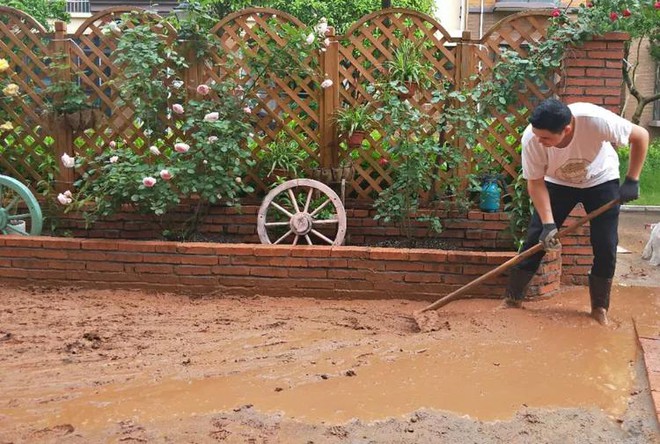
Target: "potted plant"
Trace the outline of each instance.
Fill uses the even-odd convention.
[[[85,129],[93,127],[96,121],[96,111],[92,105],[88,103],[88,99],[87,95],[79,84],[73,81],[57,81],[48,86],[44,91],[47,97],[46,104],[46,112],[57,119],[64,119],[69,126],[74,130]]]
[[[404,39],[394,51],[392,59],[385,62],[384,66],[388,71],[389,80],[401,83],[404,88],[401,92],[400,98],[405,99],[413,96],[419,86],[428,83],[429,79],[430,64],[424,58],[424,56],[419,46],[422,42],[416,44],[412,41],[408,39]]]
[[[266,148],[258,152],[260,168],[267,178],[273,177],[293,178],[302,176],[303,170],[303,162],[310,155],[304,148],[285,131],[280,131],[274,140],[266,145]]]
[[[336,113],[336,123],[339,131],[346,136],[348,145],[352,148],[359,147],[364,139],[367,131],[370,129],[373,122],[373,111],[368,103],[351,106],[345,106],[339,109]]]

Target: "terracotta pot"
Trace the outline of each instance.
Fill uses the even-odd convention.
[[[85,109],[79,111],[65,114],[64,118],[67,123],[72,130],[82,130],[94,127],[96,123],[98,111],[94,109]]]
[[[365,137],[366,133],[363,131],[355,131],[349,136],[348,137],[347,142],[349,146],[349,147],[354,148],[361,146],[361,144]]]
[[[416,83],[410,81],[406,81],[405,83],[404,81],[404,86],[408,89],[408,93],[399,93],[399,98],[403,100],[413,97],[417,91],[419,85]]]

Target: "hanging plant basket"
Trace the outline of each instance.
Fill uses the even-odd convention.
[[[95,127],[97,121],[100,113],[97,109],[85,109],[78,111],[64,114],[64,119],[68,126],[74,131],[79,130],[83,130]]]
[[[363,140],[365,139],[366,133],[365,131],[355,131],[349,136],[348,137],[347,142],[349,146],[349,147],[354,148],[360,147],[362,143]]]
[[[351,164],[337,167],[319,168],[312,169],[312,178],[321,182],[328,184],[334,184],[341,183],[343,179],[349,182],[355,177],[355,169],[352,163]]]

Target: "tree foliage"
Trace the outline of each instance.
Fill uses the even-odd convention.
[[[61,20],[67,22],[70,20],[70,16],[66,11],[66,0],[7,0],[6,6],[12,7],[28,14],[32,17],[47,29],[51,29],[49,21],[52,20]]]
[[[309,0],[202,0],[200,6],[213,15],[220,18],[232,12],[248,7],[267,7],[276,9],[289,13],[308,25],[316,23],[324,16],[327,20],[330,26],[334,26],[339,33],[343,32],[355,21],[367,14],[382,8],[381,0],[337,0],[333,1]],[[392,7],[408,8],[430,14],[433,10],[433,0],[396,0],[392,2]]]

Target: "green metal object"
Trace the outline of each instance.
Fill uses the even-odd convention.
[[[43,216],[38,202],[34,196],[28,188],[17,180],[7,176],[0,175],[0,234],[5,234],[32,235],[36,236],[41,234],[43,223]]]

